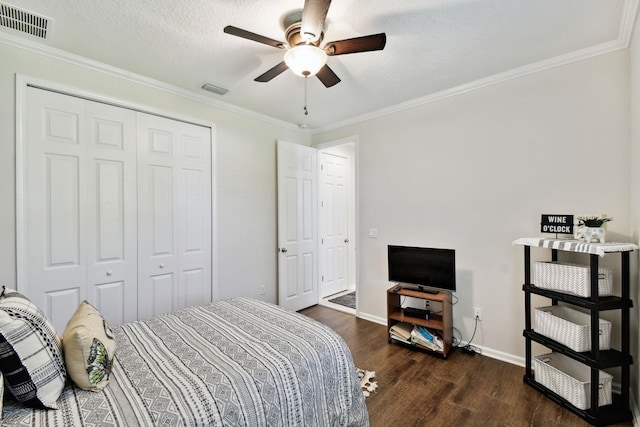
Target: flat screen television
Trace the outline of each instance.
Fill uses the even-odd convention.
[[[436,290],[456,291],[455,250],[449,249],[398,246],[388,245],[388,278],[390,282],[396,282],[401,285],[408,284],[415,288],[430,288]]]

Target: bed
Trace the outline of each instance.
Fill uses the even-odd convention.
[[[345,342],[330,328],[307,317],[264,302],[247,298],[236,298],[194,307],[113,328],[117,348],[108,384],[101,392],[87,391],[68,383],[57,401],[58,410],[30,409],[5,397],[2,425],[31,426],[160,426],[369,426],[368,414],[351,355]]]

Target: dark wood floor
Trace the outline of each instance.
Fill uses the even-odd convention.
[[[586,422],[567,410],[562,408],[535,390],[523,383],[524,368],[479,355],[470,355],[453,349],[446,360],[430,354],[387,342],[386,327],[348,314],[320,306],[313,306],[300,312],[331,327],[344,338],[351,349],[356,366],[363,369],[376,371],[379,389],[366,400],[372,427],[403,426],[445,426],[449,427],[468,426],[542,426],[546,427],[589,426]],[[615,426],[632,426],[631,422]]]

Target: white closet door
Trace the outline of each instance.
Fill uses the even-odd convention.
[[[81,214],[81,200],[86,192],[81,183],[87,178],[81,164],[86,152],[82,140],[84,133],[84,101],[29,87],[27,96],[28,108],[26,135],[25,160],[22,165],[25,175],[23,192],[26,233],[26,275],[22,291],[52,320],[58,331],[63,331],[67,321],[82,299],[86,299],[86,246],[82,237],[86,232],[86,220]]]
[[[86,121],[87,141],[89,152],[87,164],[88,172],[88,192],[87,196],[88,234],[87,260],[88,270],[88,298],[113,325],[137,320],[137,235],[136,164],[135,160],[136,152],[135,112],[100,103],[87,101],[86,106]]]
[[[25,276],[20,289],[50,317],[58,330],[63,331],[68,320],[82,300],[87,299],[101,310],[109,322],[118,324],[135,318],[136,255],[135,228],[135,186],[130,182],[135,173],[135,133],[133,112],[35,88],[29,88],[27,94],[27,117],[24,130],[23,191],[25,222],[26,265],[21,268]]]
[[[139,210],[138,231],[138,258],[139,262],[138,283],[138,316],[142,318],[172,311],[187,306],[211,301],[211,129],[146,114],[138,113],[138,206]]]

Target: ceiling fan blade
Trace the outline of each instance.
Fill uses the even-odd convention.
[[[332,0],[305,0],[302,16],[300,35],[304,41],[314,42],[319,40],[323,31],[326,17],[331,1]]]
[[[330,56],[379,50],[385,49],[386,41],[386,33],[380,33],[371,35],[348,39],[330,42],[324,47],[325,52]]]
[[[226,26],[223,31],[228,34],[254,41],[282,49],[286,47],[284,43],[261,35],[245,30],[232,26]]]
[[[268,82],[279,75],[283,72],[289,68],[284,61],[283,61],[278,64],[272,68],[261,75],[254,79],[254,81],[261,82]]]
[[[325,64],[316,75],[321,82],[328,88],[333,86],[341,81],[340,79],[330,67]]]

